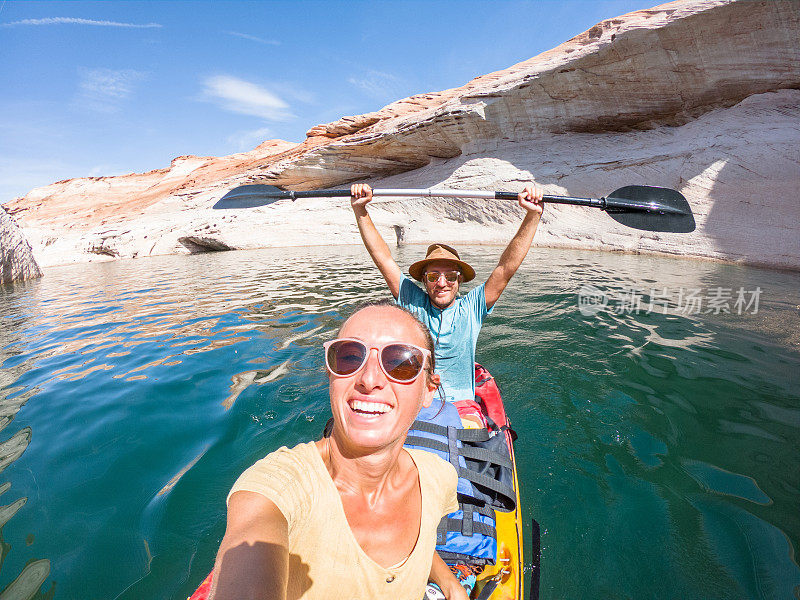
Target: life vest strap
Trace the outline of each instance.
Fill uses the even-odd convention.
[[[489,489],[510,500],[511,504],[510,508],[504,509],[508,511],[514,510],[516,502],[515,501],[516,496],[513,488],[494,479],[468,469],[464,469],[459,475],[467,479],[471,482]]]
[[[456,462],[458,456],[481,462],[490,463],[512,469],[513,465],[509,457],[494,451],[480,447],[464,446],[458,447],[453,437],[448,438],[447,444],[438,439],[421,437],[413,435],[407,435],[405,445],[421,447],[433,450],[450,455],[450,462],[458,469]]]
[[[460,453],[457,437],[457,428],[449,425],[446,429],[446,433],[448,442],[448,450],[451,464],[456,468],[457,472],[461,470],[461,466],[459,463],[458,457]]]
[[[470,503],[459,503],[458,511],[449,514],[442,518],[437,528],[437,553],[449,564],[461,564],[480,565],[495,564],[495,556],[497,540],[496,519],[496,514],[494,510],[488,507],[475,505]]]
[[[470,537],[475,533],[496,539],[497,535],[496,528],[483,522],[475,521],[471,518],[467,519],[466,515],[472,516],[472,512],[465,512],[465,518],[463,521],[458,519],[448,518],[442,520],[437,531],[437,539],[437,543],[446,543],[446,531],[460,531],[463,535]]]
[[[437,544],[441,544],[445,543],[446,535],[446,531],[460,531],[464,536],[471,537],[475,531],[496,539],[497,536],[495,528],[479,521],[477,523],[477,528],[474,516],[476,514],[481,515],[495,521],[496,517],[495,511],[491,508],[478,506],[472,504],[459,502],[459,510],[463,516],[463,520],[452,517],[452,513],[443,518],[437,528]]]
[[[510,458],[499,453],[484,448],[476,447],[462,446],[460,453],[463,457],[479,461],[493,463],[513,470],[513,464]]]
[[[516,495],[509,482],[501,482],[497,477],[489,476],[483,473],[503,471],[510,472],[514,469],[510,454],[499,452],[496,448],[506,450],[505,443],[485,429],[464,429],[418,420],[413,423],[406,440],[406,445],[428,449],[441,453],[455,467],[458,477],[502,497],[490,500],[479,490],[474,489],[464,496],[482,502],[490,501],[494,507],[503,510],[513,510],[516,504]],[[434,438],[424,437],[414,433],[434,435]],[[508,427],[503,425],[501,432]],[[464,461],[469,460],[472,466]]]
[[[487,429],[457,429],[455,427],[457,439],[463,442],[479,443],[488,441],[493,436]],[[448,437],[448,427],[434,423],[425,421],[415,420],[409,430],[415,430],[444,437]]]
[[[496,578],[492,578],[491,580],[486,583],[476,600],[488,600],[497,587],[499,582]]]
[[[451,565],[455,564],[474,565],[495,565],[495,560],[493,559],[478,557],[471,555],[445,551],[437,548],[436,552],[446,564]]]
[[[495,479],[486,476],[458,464],[458,456],[491,463],[512,469],[512,462],[498,453],[481,448],[470,448],[466,447],[456,448],[454,452],[450,446],[444,444],[440,441],[428,438],[421,438],[414,436],[407,436],[406,444],[413,446],[427,448],[449,453],[450,459],[459,477],[487,488],[508,498],[513,502],[515,498],[514,490],[510,487],[501,483]]]

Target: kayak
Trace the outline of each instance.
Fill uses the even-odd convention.
[[[455,402],[464,430],[491,431],[492,439],[501,436],[500,443],[494,444],[495,449],[500,448],[510,462],[511,468],[506,470],[507,496],[513,496],[504,508],[495,510],[496,547],[495,556],[488,559],[475,562],[468,559],[460,560],[444,560],[455,570],[462,566],[476,575],[476,582],[470,596],[473,600],[522,600],[524,596],[523,575],[523,554],[521,509],[513,443],[516,436],[511,427],[495,380],[481,365],[475,364],[476,386],[476,401]],[[208,575],[188,600],[208,600],[211,588],[213,573]]]
[[[497,551],[494,563],[486,565],[479,574],[471,598],[483,600],[522,600],[524,596],[523,571],[523,535],[522,514],[513,444],[516,435],[511,428],[496,381],[483,366],[476,364],[475,372],[476,380],[476,402],[467,401],[455,403],[465,427],[472,428],[477,416],[481,419],[483,426],[496,431],[504,437],[505,447],[511,462],[511,478],[509,482],[512,486],[514,499],[513,510],[496,510]]]

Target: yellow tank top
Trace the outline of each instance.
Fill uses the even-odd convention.
[[[290,449],[283,447],[257,462],[239,477],[229,495],[237,491],[249,491],[261,494],[273,501],[287,520],[289,529],[289,573],[287,600],[419,600],[423,596],[435,547],[436,529],[443,515],[459,509],[456,499],[457,476],[454,467],[429,451],[407,449],[418,469],[422,499],[422,511],[419,537],[410,555],[399,564],[389,568],[383,567],[370,558],[358,544],[348,525],[339,494],[314,443],[308,442]]]

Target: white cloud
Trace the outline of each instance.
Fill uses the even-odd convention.
[[[154,23],[141,24],[125,23],[112,21],[62,17],[50,17],[52,18],[28,19],[1,24],[5,26],[34,25],[32,26],[45,25],[69,24],[114,27],[131,28],[161,28],[162,24]]]
[[[244,33],[237,32],[231,31],[225,31],[226,34],[244,39],[266,45],[279,45],[282,43],[280,41],[264,39],[256,36]]]
[[[347,82],[353,85],[364,91],[370,96],[380,100],[391,99],[395,99],[402,94],[402,80],[391,74],[373,70],[367,70],[364,76],[359,78],[353,77],[348,78]]]
[[[270,121],[285,121],[293,118],[287,103],[272,92],[261,86],[232,76],[220,75],[207,78],[204,82],[203,98],[217,104],[227,111],[261,118]]]
[[[114,70],[103,68],[93,69],[79,68],[79,92],[74,102],[78,106],[99,112],[110,113],[117,112],[120,108],[121,102],[132,94],[136,85],[145,78],[145,73],[133,70]]]
[[[240,151],[246,151],[251,150],[255,147],[273,136],[272,130],[266,127],[250,131],[243,131],[234,133],[227,138],[227,142],[235,147]]]

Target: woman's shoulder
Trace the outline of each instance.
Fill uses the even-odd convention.
[[[315,496],[319,488],[319,469],[317,463],[321,463],[315,442],[307,442],[291,448],[281,447],[258,461],[242,473],[235,483],[229,495],[237,491],[249,491],[261,494],[274,502],[280,507],[286,507],[289,502],[296,505],[305,504]]]
[[[453,465],[434,454],[425,450],[411,448],[407,448],[418,469],[423,498],[427,498],[431,500],[424,502],[425,510],[432,515],[437,524],[442,515],[455,511],[458,507],[456,496],[458,481],[457,473]]]
[[[319,455],[316,444],[314,441],[299,444],[291,448],[283,446],[272,452],[252,465],[246,472],[252,469],[257,471],[281,469],[286,468],[292,469],[297,467],[302,468],[307,471],[316,464]]]
[[[420,474],[420,479],[430,479],[436,481],[457,481],[457,474],[454,466],[437,455],[429,451],[415,448],[406,448],[417,467]]]

